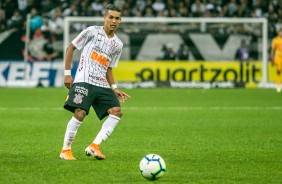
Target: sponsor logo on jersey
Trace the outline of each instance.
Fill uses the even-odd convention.
[[[77,93],[84,94],[86,97],[88,94],[88,89],[85,88],[80,86],[76,86],[75,89],[76,94]]]
[[[105,78],[101,77],[94,76],[90,74],[89,73],[89,78],[90,80],[98,82],[107,83],[107,80]]]
[[[100,64],[106,68],[108,68],[109,63],[109,59],[106,57],[100,54],[95,51],[92,51],[91,56],[90,54],[90,58],[94,61],[95,61]]]
[[[75,94],[75,98],[73,100],[74,103],[77,104],[81,104],[83,100],[83,98],[84,96],[80,94]]]

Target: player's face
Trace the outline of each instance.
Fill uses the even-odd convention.
[[[104,17],[104,29],[110,31],[115,31],[120,23],[121,21],[121,13],[117,11],[115,11],[109,10]]]

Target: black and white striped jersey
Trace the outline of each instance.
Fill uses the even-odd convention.
[[[85,82],[97,86],[108,88],[110,87],[108,83],[106,78],[106,74],[108,67],[117,67],[122,51],[123,43],[115,34],[113,38],[108,38],[102,26],[90,26],[81,32],[71,43],[79,50],[83,49],[81,55],[78,67],[75,76],[74,83],[81,82]]]

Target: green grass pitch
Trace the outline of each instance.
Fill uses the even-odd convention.
[[[165,160],[167,167],[167,172],[157,183],[282,183],[282,93],[278,93],[273,89],[178,89],[161,88],[155,89],[130,89],[124,90],[133,97],[129,101],[122,103],[123,111],[123,117],[116,129],[109,139],[101,145],[101,150],[108,158],[102,162],[85,156],[84,149],[91,143],[102,124],[92,110],[80,127],[72,148],[77,161],[65,161],[60,159],[59,155],[62,145],[66,126],[68,121],[71,117],[71,113],[62,108],[67,92],[64,88],[38,88],[34,89],[0,88],[0,142],[0,183],[147,183],[139,171],[139,163],[144,154],[155,153],[161,155]]]

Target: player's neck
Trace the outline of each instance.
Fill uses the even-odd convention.
[[[113,31],[105,29],[105,27],[103,28],[108,38],[110,38],[114,37],[115,31]]]

